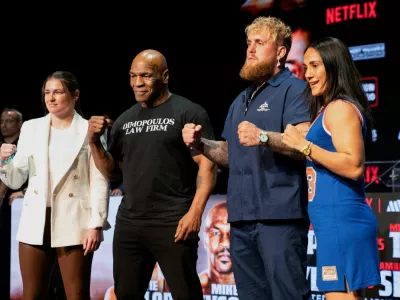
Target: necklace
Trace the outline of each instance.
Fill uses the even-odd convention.
[[[255,89],[251,95],[252,96],[248,99],[248,103],[247,104],[249,105],[251,101],[260,88],[264,86],[264,84],[268,81],[265,81]]]

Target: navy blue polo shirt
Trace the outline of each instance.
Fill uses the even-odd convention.
[[[304,162],[295,160],[271,150],[264,146],[247,147],[240,144],[237,133],[238,126],[242,121],[247,121],[266,131],[283,132],[287,124],[295,124],[310,121],[309,111],[303,92],[306,86],[305,82],[295,77],[286,67],[265,83],[253,98],[248,106],[246,112],[246,103],[255,87],[254,85],[249,87],[238,96],[230,107],[222,135],[228,142],[229,160],[229,174],[227,198],[229,222],[255,220],[292,219],[303,218],[307,216],[307,188]]]

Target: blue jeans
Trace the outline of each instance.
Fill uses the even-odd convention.
[[[309,285],[306,279],[307,251],[307,244],[308,240],[307,236],[309,224],[303,220],[276,220],[272,221],[244,221],[231,223],[231,254],[235,279],[238,293],[240,300],[268,299],[271,300],[299,300],[310,299],[311,293]]]

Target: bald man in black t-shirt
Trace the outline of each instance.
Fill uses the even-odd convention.
[[[186,146],[182,138],[182,130],[185,124],[194,122],[203,126],[204,137],[213,137],[213,131],[207,113],[202,107],[183,97],[172,93],[168,90],[169,73],[165,57],[159,51],[147,50],[138,54],[133,60],[130,71],[130,83],[138,103],[127,110],[117,119],[112,127],[108,152],[104,150],[99,140],[107,125],[108,120],[104,117],[92,117],[89,123],[89,142],[96,166],[105,176],[111,179],[115,176],[117,168],[121,166],[124,189],[124,195],[117,214],[113,248],[115,292],[118,299],[143,299],[156,261],[159,263],[174,299],[203,300],[202,291],[196,268],[201,217],[206,203],[215,184],[216,166],[204,156]]]

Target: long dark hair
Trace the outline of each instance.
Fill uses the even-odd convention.
[[[315,49],[321,57],[326,71],[326,89],[322,96],[313,96],[309,84],[305,91],[310,110],[311,116],[313,120],[317,117],[319,111],[323,105],[327,105],[336,99],[347,99],[357,106],[364,115],[367,121],[367,132],[370,132],[373,122],[367,97],[362,88],[361,77],[359,72],[346,45],[338,39],[333,37],[326,37],[314,42],[305,49],[311,48]]]
[[[56,79],[60,81],[61,83],[69,92],[72,96],[78,89],[79,91],[79,85],[77,80],[75,76],[71,73],[67,71],[56,71],[48,76],[44,82],[42,88],[42,104],[46,115],[48,112],[45,102],[45,87],[48,80],[52,79]],[[77,113],[83,117],[83,113],[81,107],[80,101],[78,98],[75,104],[75,109]]]

